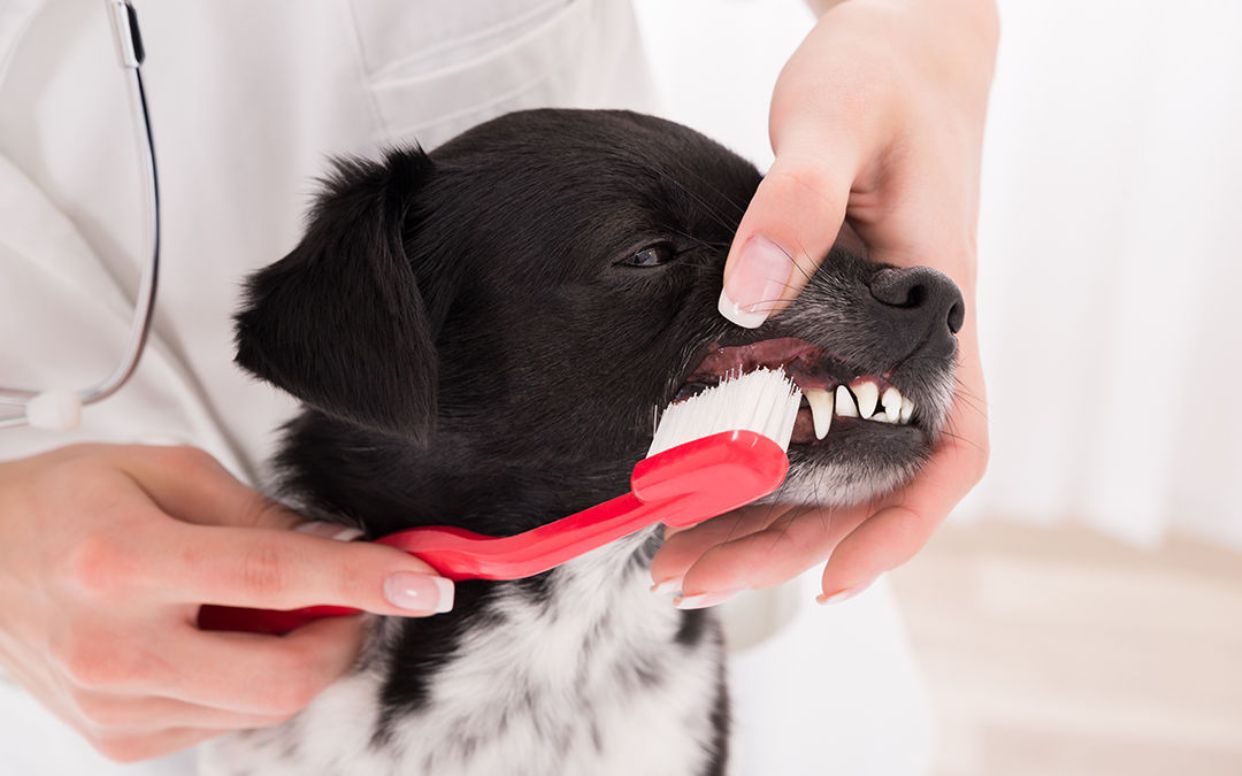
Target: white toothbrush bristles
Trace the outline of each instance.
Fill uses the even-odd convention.
[[[647,457],[687,442],[725,431],[749,430],[769,437],[784,449],[788,448],[802,397],[801,391],[780,368],[773,370],[762,368],[744,375],[727,377],[718,384],[689,399],[669,406],[660,418]]]

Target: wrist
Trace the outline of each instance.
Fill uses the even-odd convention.
[[[999,38],[999,12],[996,0],[807,0],[807,5],[818,18],[833,10],[845,7],[856,8],[868,7],[907,17],[911,15],[922,16],[933,25],[927,31],[934,31],[938,28],[967,33],[983,48],[994,50]]]

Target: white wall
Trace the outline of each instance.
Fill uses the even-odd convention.
[[[980,326],[989,386],[994,455],[986,479],[959,511],[959,519],[986,514],[1044,523],[1077,518],[1139,543],[1153,543],[1173,529],[1242,545],[1242,418],[1236,397],[1242,371],[1242,143],[1242,4],[1225,0],[1191,0],[1177,4],[1096,0],[1033,2],[1002,0],[1003,35],[986,144],[980,235]],[[653,66],[671,117],[697,127],[765,167],[772,158],[766,142],[767,101],[778,70],[812,21],[799,0],[638,0]]]

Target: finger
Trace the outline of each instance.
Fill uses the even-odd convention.
[[[164,512],[181,520],[201,525],[282,528],[290,528],[304,521],[302,517],[271,500],[236,479],[211,455],[198,448],[182,446],[135,446],[122,460],[122,467]]]
[[[764,529],[789,509],[786,505],[766,504],[745,507],[685,529],[677,530],[666,528],[666,540],[652,560],[651,571],[653,581],[661,588],[677,583],[669,590],[680,590],[680,582],[686,571],[707,551],[713,547]]]
[[[453,583],[438,576],[430,566],[410,554],[379,544],[338,542],[314,535],[274,529],[201,526],[170,519],[152,505],[138,498],[137,503],[122,505],[131,515],[146,511],[152,519],[136,520],[124,530],[89,537],[63,560],[65,577],[89,598],[105,601],[112,610],[137,602],[158,601],[183,604],[219,604],[266,609],[292,609],[320,604],[350,607],[377,613],[404,616],[426,616],[452,609]]]
[[[152,734],[125,735],[93,737],[87,735],[93,747],[110,760],[122,763],[131,763],[167,755],[190,747],[220,735],[225,731],[196,729],[171,729]]]
[[[830,249],[844,221],[855,165],[849,152],[819,145],[804,151],[796,143],[787,151],[780,153],[759,186],[740,223],[725,266],[723,291],[719,303],[720,312],[735,324],[753,329],[781,310],[797,296]]]
[[[134,698],[154,696],[246,714],[269,715],[292,713],[288,708],[269,706],[271,686],[288,689],[299,684],[302,691],[328,684],[347,669],[360,649],[365,632],[362,616],[324,618],[297,629],[282,637],[255,634],[202,632],[191,622],[163,622],[152,638],[153,644],[135,643],[101,630],[85,630],[81,636],[65,638],[53,644],[54,655],[61,667],[57,682],[72,709],[74,699],[97,693]]]
[[[174,728],[193,728],[207,730],[232,730],[271,726],[287,720],[288,716],[248,714],[189,703],[180,700],[155,696],[128,696],[80,690],[73,697],[74,712],[82,727],[103,735],[136,735]]]
[[[90,568],[83,574],[106,581],[106,589],[117,595],[128,590],[144,599],[183,604],[212,604],[285,610],[321,604],[351,607],[371,612],[396,615],[427,615],[448,610],[452,606],[453,585],[416,557],[385,545],[360,542],[341,542],[296,532],[261,528],[206,527],[167,520],[150,522],[141,530],[92,544],[90,556],[77,564]]]
[[[783,583],[826,559],[838,541],[864,518],[865,510],[855,509],[838,511],[809,506],[791,509],[765,529],[709,549],[687,571],[683,580],[683,596],[728,592],[765,587]]]
[[[344,674],[355,661],[366,634],[362,617],[321,618],[282,637],[237,633],[207,633],[187,627],[173,645],[178,663],[190,668],[161,687],[151,689],[166,697],[227,712],[265,717],[286,718],[302,710],[325,688]]]
[[[823,574],[823,600],[844,598],[866,587],[876,576],[905,562],[923,547],[934,530],[983,475],[988,457],[987,427],[984,386],[972,337],[967,337],[968,349],[962,363],[962,384],[951,411],[947,429],[931,459],[914,481],[843,539],[833,552]]]

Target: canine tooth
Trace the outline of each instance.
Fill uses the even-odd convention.
[[[899,418],[901,423],[908,423],[910,420],[915,409],[913,401],[907,397],[903,397]]]
[[[858,410],[853,396],[845,385],[840,385],[836,387],[835,396],[835,415],[843,417],[858,417]]]
[[[812,414],[816,439],[823,439],[829,431],[834,408],[834,401],[833,394],[823,389],[806,389],[803,394],[810,407]]]
[[[858,403],[858,408],[862,418],[866,419],[870,419],[874,413],[879,399],[879,390],[875,383],[870,381],[861,381],[851,386]]]
[[[886,420],[891,423],[895,423],[899,421],[903,401],[902,396],[898,389],[894,387],[890,387],[883,393],[882,400]]]

